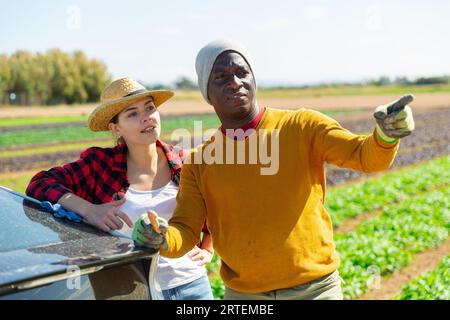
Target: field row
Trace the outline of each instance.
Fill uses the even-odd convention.
[[[33,127],[20,127],[20,130],[7,130],[3,127],[4,132],[0,132],[0,149],[28,146],[34,146],[39,144],[58,143],[85,140],[90,140],[90,141],[112,137],[112,135],[109,131],[105,132],[93,132],[88,129],[85,124],[72,126],[59,123],[56,125]],[[203,128],[211,128],[219,126],[219,121],[216,115],[201,115],[203,116],[179,117],[174,117],[166,119],[162,124],[161,129],[161,134],[166,134],[180,128],[184,128],[190,131],[194,129],[194,121],[201,121]]]
[[[409,264],[414,254],[436,246],[448,238],[450,223],[450,186],[444,189],[432,192],[406,201],[400,205],[394,204],[383,210],[383,215],[365,222],[358,226],[356,230],[347,234],[335,235],[335,241],[341,260],[340,273],[345,282],[343,289],[346,298],[356,298],[368,290],[373,277],[390,274]]]
[[[400,294],[393,298],[399,300],[450,300],[450,254],[442,259],[438,267],[414,279],[403,286]]]
[[[446,156],[441,158],[437,158],[419,165],[400,170],[387,173],[381,177],[373,178],[361,183],[354,184],[344,187],[329,188],[326,197],[326,207],[332,218],[334,227],[340,226],[344,220],[355,217],[363,213],[381,209],[386,205],[394,202],[398,203],[417,193],[431,189],[438,186],[450,183],[450,156]]]

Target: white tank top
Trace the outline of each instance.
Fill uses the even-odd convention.
[[[158,189],[147,191],[141,191],[129,188],[125,196],[126,200],[124,204],[120,207],[121,211],[127,214],[133,222],[141,215],[148,210],[154,210],[160,216],[169,220],[176,206],[176,196],[178,191],[178,187],[172,180],[165,186]],[[182,257],[173,259],[160,256],[158,265],[157,278],[162,290],[170,289],[197,279],[206,274],[206,270],[205,266],[199,266],[186,255]],[[124,227],[119,231],[131,236],[132,230],[124,223]]]

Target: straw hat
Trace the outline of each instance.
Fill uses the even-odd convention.
[[[88,120],[88,127],[93,131],[107,131],[109,130],[108,126],[112,119],[123,110],[130,105],[145,97],[152,97],[155,105],[157,107],[169,99],[175,94],[171,91],[165,90],[157,90],[149,91],[143,86],[134,80],[128,77],[124,77],[114,81],[104,89],[101,95],[101,103],[91,114]]]

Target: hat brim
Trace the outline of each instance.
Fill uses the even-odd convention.
[[[115,100],[106,102],[101,104],[93,110],[87,122],[89,128],[93,131],[107,131],[109,130],[108,126],[112,119],[124,109],[128,106],[146,97],[152,97],[154,102],[155,106],[158,107],[173,96],[174,92],[166,90],[156,90],[152,91],[148,91],[127,97],[120,98]]]

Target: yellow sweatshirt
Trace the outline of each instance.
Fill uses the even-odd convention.
[[[180,257],[190,250],[198,241],[205,218],[213,240],[214,247],[222,261],[220,273],[225,285],[240,292],[256,293],[296,286],[329,274],[339,267],[339,259],[333,240],[332,220],[324,207],[326,184],[323,162],[368,173],[388,169],[392,163],[400,142],[390,144],[380,140],[375,131],[370,135],[356,135],[341,127],[338,122],[323,114],[304,108],[294,111],[267,108],[254,134],[239,142],[224,136],[219,129],[214,136],[191,153],[190,161],[183,166],[176,208],[170,221],[167,235],[168,251],[161,254],[168,257]],[[251,157],[255,138],[259,143],[259,150],[271,150],[271,165],[266,157]],[[238,160],[238,147],[246,149],[245,164],[229,164]],[[220,147],[224,149],[234,146],[234,158],[227,159],[226,151],[221,159]],[[207,154],[217,155],[216,160],[213,164]],[[268,170],[262,175],[262,168]],[[208,159],[202,163],[198,159]]]

